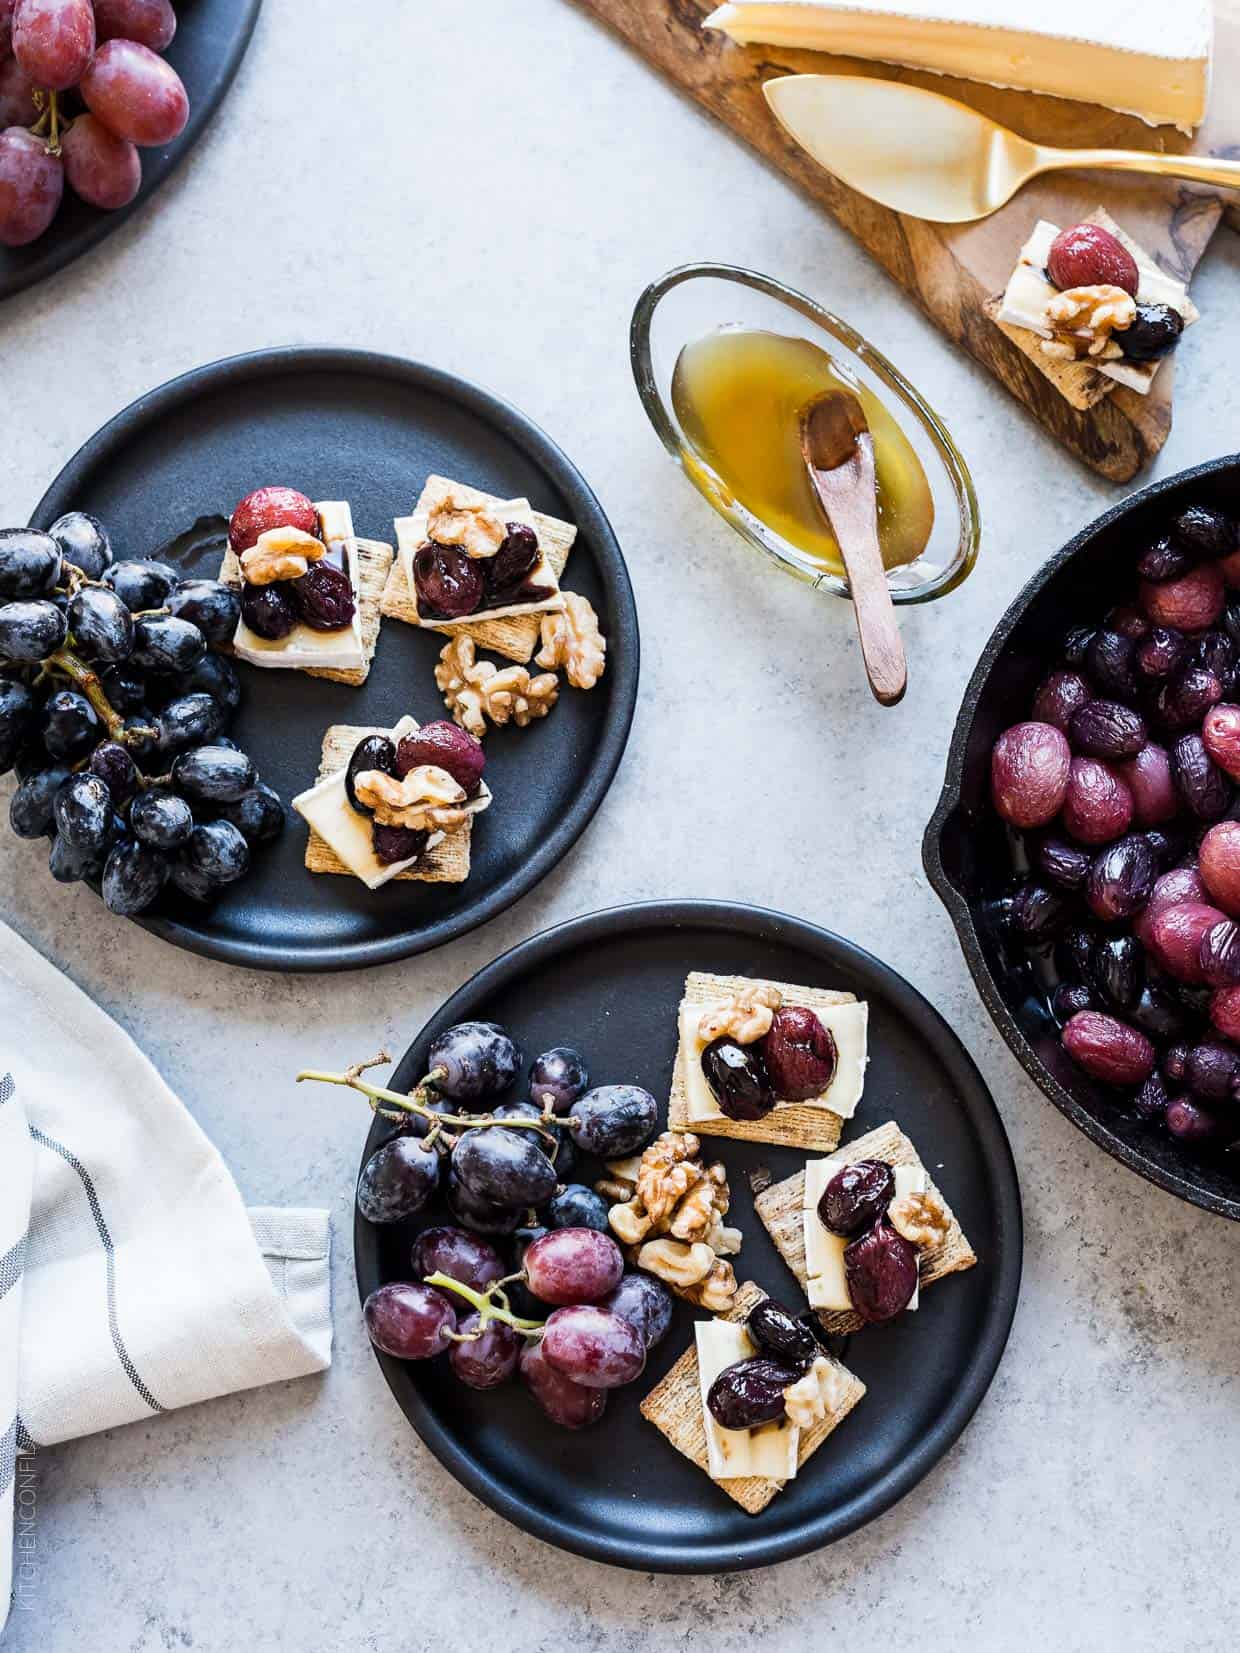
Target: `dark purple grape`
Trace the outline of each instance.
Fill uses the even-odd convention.
[[[1163,535],[1138,560],[1136,567],[1138,575],[1143,579],[1155,582],[1162,582],[1180,578],[1193,567],[1193,558],[1167,536]]]
[[[229,821],[217,820],[195,826],[185,847],[186,860],[215,885],[226,885],[244,876],[249,866],[249,849],[243,836]]]
[[[177,689],[182,693],[202,692],[208,694],[222,706],[227,713],[232,714],[238,709],[242,696],[241,683],[235,666],[226,656],[208,651],[191,670],[176,679]]]
[[[286,820],[284,805],[276,792],[264,783],[258,782],[246,791],[236,800],[225,805],[219,813],[237,827],[252,848],[273,841],[283,830]]]
[[[813,1010],[806,1007],[789,1005],[776,1009],[768,1032],[762,1041],[762,1056],[770,1084],[778,1098],[791,1101],[802,1101],[821,1096],[830,1086],[836,1070],[838,1054],[834,1038]]]
[[[1089,643],[1086,656],[1086,669],[1093,680],[1106,695],[1124,701],[1135,699],[1137,684],[1133,668],[1134,646],[1132,640],[1117,632],[1103,629],[1097,632]]]
[[[478,1233],[493,1235],[511,1234],[520,1226],[523,1213],[519,1209],[500,1205],[476,1195],[460,1181],[450,1161],[445,1191],[448,1210],[459,1225]]]
[[[647,1352],[641,1334],[627,1319],[596,1305],[576,1304],[555,1309],[547,1319],[542,1341],[543,1354],[548,1364],[572,1381],[591,1388],[611,1389],[633,1381],[643,1372]]]
[[[1132,934],[1101,938],[1095,947],[1092,960],[1092,977],[1099,991],[1110,1007],[1122,1014],[1128,1014],[1139,998],[1145,982],[1145,955],[1140,942]]]
[[[818,1203],[818,1217],[830,1232],[847,1237],[855,1235],[879,1220],[886,1211],[895,1191],[894,1175],[890,1165],[880,1160],[864,1159],[843,1166],[829,1181]]]
[[[452,1156],[454,1170],[460,1181],[477,1197],[505,1207],[525,1209],[542,1205],[554,1193],[557,1183],[556,1171],[541,1148],[536,1132],[499,1127],[468,1131],[460,1138]]]
[[[1054,990],[1051,997],[1051,1010],[1055,1019],[1061,1026],[1080,1011],[1094,1008],[1095,1000],[1091,989],[1083,983],[1061,983]]]
[[[618,1084],[595,1087],[572,1103],[568,1118],[568,1129],[577,1148],[604,1160],[618,1159],[637,1152],[652,1139],[657,1125],[658,1105],[650,1092],[636,1085]]]
[[[788,1309],[770,1298],[765,1298],[750,1311],[746,1321],[747,1329],[752,1339],[764,1352],[799,1373],[808,1368],[821,1351],[817,1340],[807,1326],[798,1321]]]
[[[1186,652],[1186,641],[1182,633],[1167,627],[1156,627],[1138,644],[1134,658],[1137,670],[1145,677],[1158,681],[1171,677],[1184,660]]]
[[[1161,1070],[1165,1078],[1172,1084],[1179,1085],[1185,1082],[1190,1045],[1182,1043],[1177,1043],[1164,1050],[1161,1066]]]
[[[1136,914],[1149,900],[1158,871],[1153,853],[1144,835],[1132,834],[1101,850],[1092,861],[1086,887],[1086,899],[1092,911],[1105,924]]]
[[[1096,634],[1095,628],[1085,627],[1077,627],[1070,630],[1064,637],[1062,650],[1063,658],[1069,667],[1078,671],[1083,669],[1087,662],[1089,647]]]
[[[159,849],[175,849],[188,842],[195,822],[190,807],[182,798],[162,789],[155,788],[142,792],[130,807],[130,823],[137,840]]]
[[[61,555],[59,546],[51,536],[35,529],[12,528],[0,530],[0,599],[40,598],[49,595],[61,579]]]
[[[539,561],[540,551],[537,535],[531,526],[511,521],[507,526],[507,535],[494,556],[486,560],[484,569],[486,588],[492,606],[501,606],[499,598],[513,598]]]
[[[174,786],[193,803],[216,804],[234,803],[248,791],[255,779],[255,769],[251,760],[242,752],[223,746],[203,745],[181,755],[174,761],[171,772]]]
[[[1104,618],[1104,628],[1116,632],[1134,642],[1139,641],[1150,633],[1150,622],[1137,607],[1125,604],[1113,607]]]
[[[1018,891],[1009,910],[1009,918],[1012,925],[1029,945],[1041,945],[1053,939],[1064,926],[1074,910],[1074,904],[1064,891],[1047,887],[1029,879]]]
[[[348,800],[354,809],[364,815],[373,816],[373,810],[359,801],[356,795],[355,786],[358,775],[370,772],[379,772],[395,776],[396,744],[386,735],[372,735],[361,740],[353,750],[345,772],[345,789]]]
[[[416,732],[402,738],[397,748],[393,773],[402,780],[414,767],[431,765],[445,770],[471,798],[478,793],[486,762],[482,744],[472,735],[447,720],[436,720],[421,726]]]
[[[1042,682],[1035,695],[1031,714],[1034,720],[1051,724],[1066,733],[1073,714],[1094,697],[1087,680],[1077,671],[1059,670],[1051,672]]]
[[[470,1389],[487,1391],[498,1387],[510,1379],[516,1370],[523,1342],[522,1336],[504,1322],[493,1319],[483,1330],[480,1315],[472,1311],[459,1321],[459,1333],[470,1340],[453,1343],[448,1362],[456,1379]]]
[[[639,1333],[648,1352],[660,1342],[670,1328],[674,1306],[672,1295],[663,1282],[641,1271],[626,1271],[614,1289],[601,1299],[601,1306],[629,1321]]]
[[[51,526],[49,534],[57,543],[66,563],[78,569],[89,580],[100,580],[114,560],[110,538],[104,526],[96,517],[82,511],[71,511],[58,518]]]
[[[1216,924],[1203,935],[1200,946],[1200,964],[1207,983],[1213,987],[1220,988],[1240,985],[1240,926],[1230,919]]]
[[[113,591],[101,586],[84,587],[70,600],[68,608],[68,625],[74,639],[75,651],[85,660],[102,664],[115,664],[129,658],[134,642],[134,622],[130,612]]]
[[[1036,868],[1052,885],[1065,890],[1078,890],[1084,885],[1091,865],[1091,857],[1085,849],[1060,837],[1048,837],[1038,844],[1033,857]]]
[[[456,619],[474,613],[483,603],[485,581],[479,559],[472,559],[458,549],[428,542],[419,549],[413,560],[414,585],[419,614],[424,618]]]
[[[197,903],[205,905],[213,902],[219,897],[222,887],[214,883],[189,862],[183,847],[169,856],[169,880],[176,889]]]
[[[34,839],[54,832],[54,802],[59,789],[70,777],[70,770],[62,766],[54,766],[47,769],[39,770],[22,780],[13,793],[10,803],[9,817],[11,829],[19,838]]]
[[[1117,759],[1135,755],[1146,744],[1147,732],[1144,723],[1137,713],[1119,702],[1098,699],[1088,702],[1073,714],[1068,731],[1074,748],[1096,758]]]
[[[118,807],[131,797],[137,785],[137,768],[125,747],[116,742],[108,740],[100,743],[91,754],[88,765],[90,772],[98,776],[107,786],[114,802]]]
[[[1164,1081],[1158,1073],[1154,1073],[1140,1086],[1134,1098],[1134,1108],[1140,1117],[1147,1120],[1160,1120],[1165,1115],[1170,1099]]]
[[[606,1389],[592,1388],[576,1383],[559,1372],[546,1360],[541,1342],[527,1342],[519,1357],[519,1372],[536,1402],[551,1421],[563,1427],[576,1430],[597,1422],[605,1410],[607,1395]]]
[[[101,877],[108,849],[96,850],[77,848],[58,835],[52,839],[49,852],[49,872],[58,883],[71,883],[86,880],[96,881]]]
[[[34,727],[36,719],[35,702],[29,690],[21,681],[0,677],[0,774],[6,773],[15,766],[18,754]]]
[[[1233,789],[1225,774],[1211,759],[1198,733],[1181,736],[1172,747],[1171,758],[1173,779],[1184,805],[1198,820],[1216,821],[1225,813],[1231,801]]]
[[[1137,303],[1133,319],[1122,335],[1122,350],[1125,358],[1140,362],[1156,361],[1167,355],[1178,343],[1185,324],[1182,315],[1171,306],[1159,303]]]
[[[725,1429],[745,1430],[776,1421],[786,1415],[784,1391],[796,1381],[801,1373],[764,1354],[737,1362],[723,1370],[713,1382],[707,1394],[707,1406],[716,1422]]]
[[[1093,930],[1080,926],[1074,926],[1065,931],[1056,947],[1055,961],[1060,973],[1075,981],[1087,981],[1091,979],[1092,954],[1097,935]]]
[[[1231,1047],[1208,1039],[1190,1048],[1185,1063],[1185,1082],[1196,1099],[1211,1103],[1220,1103],[1230,1098],[1233,1087],[1240,1076],[1240,1057]]]
[[[166,563],[153,560],[127,560],[113,563],[102,573],[103,582],[111,587],[133,614],[163,606],[180,579],[176,570]]]
[[[594,1229],[602,1233],[609,1232],[608,1203],[591,1188],[581,1184],[568,1184],[556,1190],[547,1205],[546,1212],[548,1225],[554,1229],[581,1227]]]
[[[0,659],[20,664],[31,664],[40,662],[61,647],[67,635],[67,617],[52,601],[41,600],[15,601],[0,606]]]
[[[168,862],[161,852],[131,840],[112,848],[103,871],[102,892],[104,901],[109,910],[122,916],[132,916],[148,908],[159,895],[168,877]]]
[[[1186,728],[1200,723],[1209,709],[1223,699],[1224,691],[1222,682],[1216,674],[1199,666],[1189,666],[1161,686],[1155,698],[1155,707],[1158,718],[1167,728]]]
[[[115,711],[128,712],[146,704],[147,685],[145,676],[132,667],[127,665],[108,668],[101,673],[101,682],[105,695]]]
[[[507,1273],[498,1252],[489,1243],[463,1228],[439,1225],[424,1230],[414,1242],[411,1255],[412,1272],[420,1279],[432,1274],[441,1273],[479,1292],[484,1292]]]
[[[366,1328],[372,1344],[383,1352],[400,1359],[417,1360],[433,1358],[451,1346],[450,1334],[457,1329],[456,1313],[446,1297],[433,1289],[414,1282],[390,1282],[374,1290],[366,1299],[363,1309]]]
[[[588,1071],[582,1055],[571,1047],[557,1045],[536,1058],[530,1070],[530,1089],[532,1100],[542,1108],[550,1104],[556,1114],[566,1114],[577,1099],[586,1091],[589,1081]]]
[[[437,1190],[440,1176],[440,1156],[438,1150],[411,1136],[400,1134],[375,1151],[366,1162],[359,1176],[356,1193],[357,1208],[363,1217],[374,1224],[388,1224],[405,1220],[418,1214]]]
[[[1222,511],[1203,503],[1186,506],[1172,522],[1171,531],[1176,541],[1192,553],[1206,557],[1219,557],[1227,555],[1236,548],[1236,531],[1232,519]]]
[[[722,1113],[733,1120],[755,1120],[764,1117],[774,1107],[777,1097],[766,1069],[761,1050],[757,1044],[743,1045],[730,1038],[720,1037],[710,1042],[701,1053],[700,1064],[708,1085]]]
[[[917,1249],[883,1218],[844,1248],[844,1263],[848,1291],[855,1310],[869,1324],[889,1321],[908,1306],[918,1283]]]
[[[247,584],[243,588],[240,611],[242,623],[257,636],[268,641],[279,641],[291,633],[298,621],[298,612],[289,590],[289,582],[277,581],[258,586]]]
[[[1186,663],[1213,675],[1225,683],[1236,664],[1237,654],[1234,642],[1225,630],[1212,629],[1199,634],[1191,640]]]
[[[222,734],[226,719],[222,707],[208,694],[196,692],[172,699],[165,705],[155,721],[158,732],[159,749],[166,757],[188,747],[214,741]]]
[[[210,579],[182,580],[168,597],[167,605],[172,614],[195,625],[209,644],[231,643],[241,612],[241,600],[236,591],[221,581]]]
[[[44,705],[42,733],[43,742],[50,757],[70,761],[76,759],[92,748],[99,739],[101,727],[97,714],[85,695],[73,689],[60,689],[50,695]]]
[[[435,1087],[456,1102],[468,1105],[485,1102],[508,1088],[517,1078],[524,1061],[522,1050],[503,1028],[493,1022],[467,1021],[447,1028],[433,1040],[427,1053],[427,1072],[435,1074]]]
[[[346,571],[333,563],[321,560],[310,565],[305,575],[289,583],[288,592],[299,617],[304,624],[317,631],[337,631],[351,625],[357,609],[352,583]]]
[[[190,670],[205,652],[206,644],[202,633],[188,621],[169,615],[138,616],[134,623],[134,639],[131,657],[134,665],[145,671],[175,674]]]
[[[1160,986],[1147,983],[1127,1013],[1131,1021],[1150,1038],[1160,1041],[1177,1039],[1185,1032],[1187,1024],[1184,1012],[1177,999]]]
[[[1179,1097],[1172,1100],[1167,1107],[1164,1118],[1168,1132],[1178,1140],[1191,1143],[1207,1141],[1217,1137],[1220,1133],[1218,1122],[1210,1112],[1189,1097]]]
[[[531,1243],[525,1251],[524,1266],[530,1291],[545,1304],[566,1305],[597,1302],[610,1293],[620,1281],[624,1270],[623,1256],[611,1237],[587,1228],[552,1230]]]
[[[386,825],[375,822],[372,826],[371,835],[372,845],[376,858],[387,866],[412,860],[424,852],[429,842],[430,832],[396,825]]]
[[[57,792],[54,805],[54,818],[58,834],[75,848],[99,854],[109,840],[113,810],[111,794],[105,783],[92,773],[74,774]]]

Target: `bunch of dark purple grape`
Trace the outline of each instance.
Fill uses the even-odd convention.
[[[996,810],[1013,831],[1026,874],[1006,910],[1010,929],[1030,948],[1045,951],[1059,979],[1050,1000],[1067,1053],[1090,1077],[1130,1093],[1136,1113],[1186,1144],[1240,1144],[1240,798],[1240,536],[1231,517],[1211,505],[1184,508],[1135,559],[1133,600],[1069,631],[1034,696],[1029,719],[1004,731],[991,752],[991,794]]]
[[[111,911],[130,916],[149,908],[168,884],[199,902],[208,902],[249,870],[252,849],[276,837],[284,825],[284,805],[226,733],[241,698],[240,682],[230,661],[210,648],[231,638],[239,614],[236,594],[215,580],[184,579],[162,561],[116,560],[103,524],[83,512],[70,512],[44,531],[0,529],[0,774],[17,771],[9,813],[12,830],[23,839],[50,839],[49,869],[60,882],[84,881],[98,888]]]
[[[651,1275],[626,1269],[621,1251],[609,1234],[607,1204],[585,1181],[571,1181],[580,1154],[611,1161],[639,1152],[656,1132],[657,1108],[651,1093],[632,1085],[590,1086],[580,1053],[563,1045],[542,1053],[529,1068],[528,1096],[511,1098],[524,1067],[523,1051],[499,1024],[473,1021],[447,1028],[428,1047],[426,1078],[409,1099],[362,1080],[362,1066],[342,1075],[304,1073],[300,1077],[350,1084],[367,1094],[376,1112],[402,1127],[364,1165],[357,1188],[358,1211],[373,1224],[413,1224],[441,1195],[450,1221],[411,1233],[410,1275],[377,1288],[363,1306],[368,1333],[378,1349],[397,1358],[422,1361],[447,1352],[453,1375],[469,1389],[491,1390],[518,1373],[548,1418],[568,1428],[581,1428],[603,1415],[608,1390],[633,1381],[670,1324],[672,1303],[666,1287]]]

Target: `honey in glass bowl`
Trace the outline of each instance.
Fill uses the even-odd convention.
[[[859,396],[874,441],[880,548],[887,569],[913,562],[926,548],[935,519],[932,491],[921,462],[897,422],[871,390],[843,375],[828,353],[809,339],[737,326],[724,326],[681,347],[671,384],[672,403],[682,431],[706,469],[746,510],[830,573],[844,574],[841,553],[812,487],[801,451],[800,416],[806,405],[827,390],[843,388]]]

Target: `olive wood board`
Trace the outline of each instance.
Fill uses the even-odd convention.
[[[1216,42],[1209,113],[1195,138],[1093,106],[845,57],[762,45],[739,47],[721,33],[700,28],[715,0],[576,0],[619,33],[641,56],[746,141],[836,218],[916,300],[947,336],[989,370],[1057,440],[1098,473],[1116,482],[1128,482],[1158,454],[1170,434],[1175,362],[1165,361],[1146,396],[1122,387],[1092,409],[1076,411],[987,316],[985,306],[1004,286],[1031,228],[1042,217],[1065,228],[1101,204],[1167,271],[1188,283],[1224,212],[1224,199],[1213,191],[1171,180],[1093,172],[1051,174],[1028,185],[991,218],[967,225],[938,225],[898,214],[847,188],[784,134],[768,109],[760,88],[767,79],[791,73],[863,73],[915,83],[968,103],[1034,141],[1065,147],[1119,147],[1240,157],[1240,0],[1216,0]],[[814,294],[866,333],[866,318],[849,299],[827,290]],[[1230,221],[1240,228],[1240,208],[1231,204]]]

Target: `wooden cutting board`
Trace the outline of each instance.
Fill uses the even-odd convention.
[[[1224,214],[1220,196],[1171,181],[1091,174],[1062,174],[1036,181],[990,219],[964,226],[937,225],[894,213],[853,192],[818,165],[780,130],[761,95],[762,82],[776,75],[811,72],[866,73],[913,82],[964,100],[1033,140],[1063,146],[1142,148],[1240,157],[1240,0],[1216,0],[1217,34],[1210,114],[1195,139],[1091,106],[845,58],[765,46],[738,47],[717,31],[702,31],[700,22],[713,8],[713,0],[577,0],[625,38],[637,52],[782,170],[847,228],[920,304],[946,334],[992,372],[1056,438],[1093,469],[1118,483],[1128,481],[1159,452],[1170,433],[1175,360],[1165,362],[1146,397],[1122,387],[1089,412],[1076,412],[985,315],[984,305],[1005,286],[1020,247],[1038,217],[1069,226],[1100,204],[1168,270],[1187,282]],[[866,316],[845,309],[846,316],[866,332]],[[1232,222],[1240,228],[1233,197]]]

